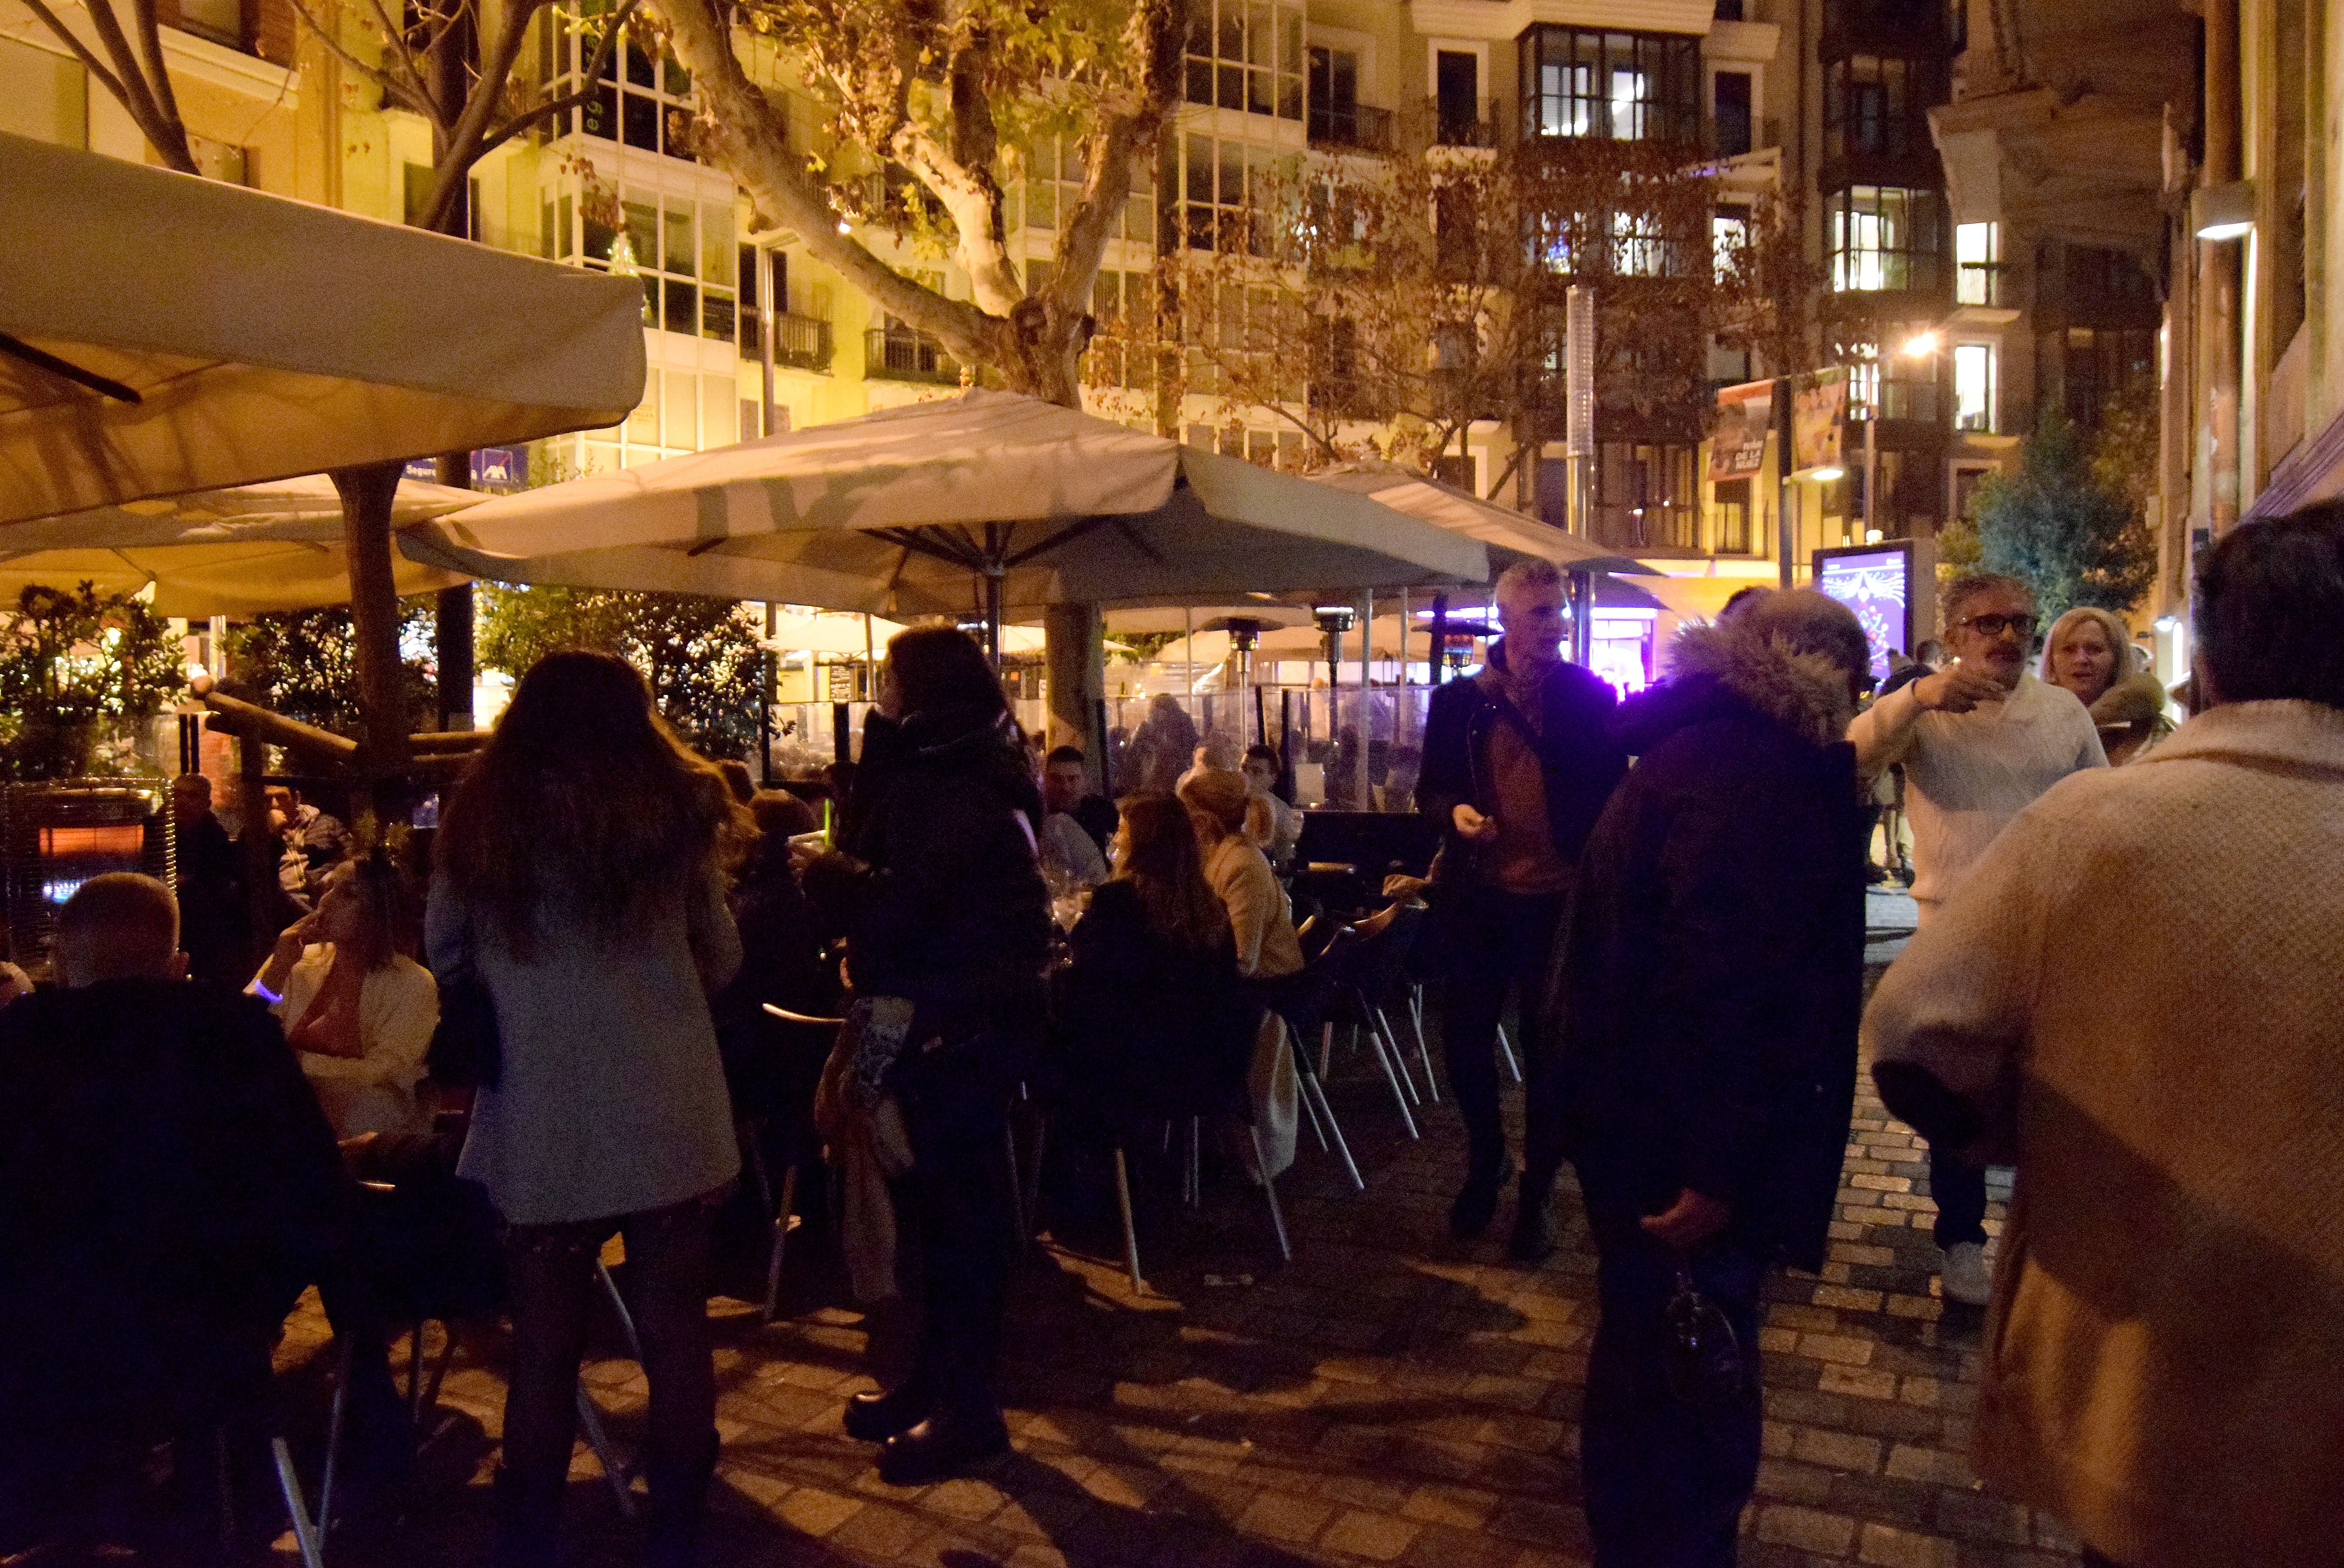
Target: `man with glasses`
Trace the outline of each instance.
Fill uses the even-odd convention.
[[[2041,683],[2028,669],[2037,616],[2030,589],[2013,577],[1978,572],[1955,579],[1944,592],[1945,645],[1952,660],[1944,669],[1880,698],[1849,727],[1861,776],[1868,781],[1900,762],[1906,774],[1906,812],[1913,837],[1916,920],[1924,928],[2006,824],[2058,781],[2079,770],[2107,764],[2090,713],[2069,692]],[[1935,1229],[1945,1296],[1967,1305],[1984,1305],[1991,1290],[1991,1272],[1985,1259],[1985,1171],[1932,1149],[1929,1160],[1931,1192],[1939,1210]]]

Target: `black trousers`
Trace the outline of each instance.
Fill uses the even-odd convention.
[[[1985,1170],[1969,1166],[1953,1153],[1942,1153],[1933,1145],[1927,1153],[1931,1193],[1938,1210],[1934,1228],[1935,1243],[1942,1249],[1965,1243],[1984,1245],[1987,1239],[1984,1225],[1987,1204]]]
[[[1509,996],[1516,997],[1526,1017],[1538,1002],[1568,895],[1518,895],[1492,888],[1467,886],[1450,892],[1441,912],[1443,954],[1447,973],[1442,993],[1441,1036],[1450,1077],[1469,1139],[1469,1179],[1495,1179],[1503,1174],[1506,1158],[1496,1046],[1497,1032]],[[1539,1093],[1531,1093],[1526,1107],[1526,1141],[1535,1148],[1541,1142],[1540,1126],[1552,1112]],[[1522,1063],[1526,1082],[1538,1082],[1532,1063]]]
[[[898,1214],[920,1259],[922,1321],[913,1379],[946,1408],[989,1411],[995,1408],[992,1381],[999,1353],[1016,1223],[1007,1161],[1008,1090],[995,1066],[978,1057],[940,1053],[918,1065],[916,1085],[904,1098],[914,1166],[894,1182]]]
[[[1633,1209],[1605,1199],[1601,1178],[1581,1168],[1598,1249],[1599,1320],[1591,1349],[1582,1422],[1582,1491],[1598,1568],[1733,1568],[1741,1512],[1753,1492],[1762,1447],[1762,1409],[1758,1398],[1723,1409],[1686,1405],[1669,1388],[1667,1306],[1677,1287],[1677,1255],[1642,1230]],[[1696,1287],[1723,1310],[1747,1354],[1755,1358],[1759,1290],[1766,1264],[1755,1246],[1729,1235],[1699,1249],[1687,1265]]]

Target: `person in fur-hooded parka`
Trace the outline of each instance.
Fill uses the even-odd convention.
[[[1589,1365],[1583,1432],[1584,1496],[1600,1562],[1731,1563],[1737,1520],[1754,1483],[1761,1442],[1755,1376],[1740,1396],[1703,1409],[1670,1389],[1668,1309],[1682,1268],[1732,1325],[1754,1373],[1758,1286],[1776,1258],[1814,1269],[1822,1263],[1852,1107],[1862,986],[1866,807],[1844,734],[1868,656],[1863,632],[1847,609],[1811,591],[1773,593],[1723,625],[1688,629],[1675,642],[1671,702],[1646,707],[1674,725],[1642,738],[1640,761],[1612,796],[1587,845],[1546,1018],[1571,1113],[1568,1133],[1599,1255],[1600,1318]]]

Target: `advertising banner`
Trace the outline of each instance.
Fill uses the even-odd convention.
[[[1820,468],[1840,468],[1842,464],[1842,423],[1847,403],[1848,374],[1844,367],[1793,379],[1793,472],[1805,473]]]
[[[1774,420],[1773,382],[1770,380],[1723,387],[1717,393],[1718,420],[1711,440],[1708,476],[1713,482],[1753,478],[1763,469],[1766,442]]]

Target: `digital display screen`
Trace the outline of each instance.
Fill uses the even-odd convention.
[[[1904,652],[1910,621],[1908,612],[1912,572],[1910,553],[1903,549],[1885,549],[1827,556],[1821,562],[1816,586],[1826,595],[1850,608],[1864,629],[1869,647],[1872,673],[1876,681],[1884,681],[1889,674],[1888,653],[1892,648]]]

